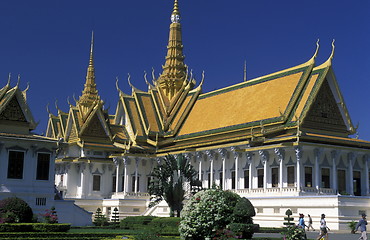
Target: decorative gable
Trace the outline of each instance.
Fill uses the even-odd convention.
[[[313,129],[346,133],[347,132],[347,128],[344,121],[334,96],[327,80],[325,80],[321,86],[305,118],[303,123],[303,127]]]
[[[95,114],[91,119],[87,126],[86,127],[81,134],[82,136],[89,137],[102,137],[106,136],[106,133],[98,116]]]
[[[18,101],[15,96],[9,101],[9,102],[5,108],[0,114],[0,120],[18,121],[21,122],[27,122],[26,118]]]
[[[68,137],[68,141],[70,142],[74,142],[78,140],[78,136],[77,131],[74,125],[72,125],[71,128],[70,133]]]

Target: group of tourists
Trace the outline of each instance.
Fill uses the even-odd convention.
[[[326,226],[325,214],[321,214],[320,225],[320,230],[319,235],[316,240],[328,240],[328,230],[331,230]],[[360,229],[361,233],[359,240],[367,240],[366,225],[367,225],[366,214],[362,214],[362,217],[357,224],[356,227],[355,231],[359,231],[357,230]],[[310,215],[308,213],[308,225],[305,224],[304,215],[305,214],[300,213],[299,216],[298,227],[305,229],[307,228],[307,232],[311,228],[314,232],[315,230],[312,225],[312,219]]]

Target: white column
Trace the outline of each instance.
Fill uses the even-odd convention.
[[[134,187],[135,187],[134,189],[136,194],[138,191],[138,165],[140,160],[139,158],[135,158],[135,181],[134,185],[135,183]]]
[[[199,181],[202,181],[202,161],[203,160],[199,159],[199,172],[198,177]]]
[[[210,183],[211,184],[209,184],[211,188],[212,188],[214,180],[212,179],[214,179],[213,172],[213,163],[215,155],[215,153],[211,150],[207,150],[206,153],[208,156],[210,160],[210,180],[209,178]]]
[[[275,148],[275,153],[278,157],[279,165],[279,186],[281,191],[282,191],[283,185],[283,163],[285,156],[285,150],[282,148]]]
[[[333,150],[331,151],[332,163],[332,173],[333,171],[332,178],[333,178],[332,183],[333,183],[332,185],[332,189],[335,190],[336,193],[338,189],[337,172],[337,165],[336,160],[339,154],[339,151],[337,150]]]
[[[369,194],[369,165],[368,163],[369,157],[366,153],[363,157],[364,161],[365,169],[365,191],[363,191],[367,197]]]
[[[226,184],[225,185],[226,181],[225,182],[226,176],[225,165],[227,154],[227,150],[225,149],[218,149],[219,152],[222,158],[222,184],[221,182],[222,186],[222,189],[225,190],[227,189]]]
[[[269,159],[269,155],[267,150],[260,150],[259,153],[260,157],[264,167],[264,171],[263,186],[264,190],[266,190],[267,186],[267,164]]]
[[[252,169],[253,161],[253,153],[251,152],[246,152],[247,163],[248,161],[249,163],[249,180],[248,178],[249,184],[249,190],[253,189],[252,185],[253,181],[252,173],[253,174],[252,170],[253,168]]]
[[[128,175],[127,166],[129,162],[129,158],[128,157],[124,157],[123,159],[124,167],[124,184],[123,188],[124,192],[124,195],[126,195],[128,186]]]
[[[239,189],[240,188],[239,185],[239,159],[242,155],[242,153],[237,151],[238,149],[236,147],[232,147],[232,151],[234,152],[235,168],[235,189]]]
[[[85,171],[86,167],[86,163],[84,162],[80,163],[79,162],[78,169],[79,173],[81,176],[81,194],[81,198],[85,198],[86,196],[86,194],[90,188],[90,184],[87,180],[87,173]]]
[[[119,191],[119,182],[120,176],[119,178],[120,163],[119,159],[116,157],[112,159],[114,160],[113,161],[116,167],[116,185],[115,192],[118,193]]]
[[[297,162],[296,167],[297,168],[296,171],[297,174],[296,179],[297,191],[300,192],[301,190],[301,164],[300,162],[302,158],[303,152],[302,148],[300,146],[296,146],[298,147],[295,147],[296,158]]]
[[[354,195],[353,182],[353,160],[354,156],[352,152],[351,152],[346,156],[348,156],[348,160],[349,166],[348,171],[349,171],[348,175],[349,181],[349,187],[348,192],[350,195]]]
[[[201,181],[203,187],[202,174],[202,166],[203,152],[196,152],[196,157],[198,161],[199,159],[199,167],[198,180]]]
[[[315,172],[315,187],[318,192],[320,187],[321,186],[320,181],[320,167],[319,163],[321,154],[323,152],[321,148],[315,148],[314,150],[315,162],[314,166]]]

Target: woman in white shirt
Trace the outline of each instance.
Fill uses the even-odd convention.
[[[331,230],[327,227],[325,217],[325,214],[323,214],[321,215],[320,226],[320,232],[318,237],[317,240],[319,240],[323,237],[325,236],[325,240],[328,240],[328,229]]]

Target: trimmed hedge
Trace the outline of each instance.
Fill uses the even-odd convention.
[[[154,218],[148,225],[155,230],[159,230],[157,231],[162,235],[179,235],[179,231],[178,229],[181,218],[177,217],[157,217],[159,218]]]
[[[67,232],[70,228],[71,224],[57,224],[37,223],[3,223],[5,224],[0,224],[0,232]]]
[[[148,225],[152,220],[156,218],[157,217],[151,216],[133,216],[131,217],[127,217],[120,222],[120,228],[134,230],[139,229],[143,227],[143,225]]]
[[[258,231],[258,233],[282,233],[280,232],[284,231],[284,228],[280,227],[275,227],[277,228],[271,227],[260,227]]]
[[[22,240],[100,240],[109,238],[113,239],[118,235],[114,233],[113,234],[105,233],[69,233],[37,232],[25,232],[23,233],[0,233],[0,239],[3,240],[15,240],[13,239]]]
[[[154,232],[156,232],[162,235],[173,236],[179,235],[178,227],[181,219],[177,217],[164,217],[144,216],[131,216],[133,217],[128,217],[120,221],[120,228],[124,229],[135,230],[141,229],[141,230],[145,228]]]

